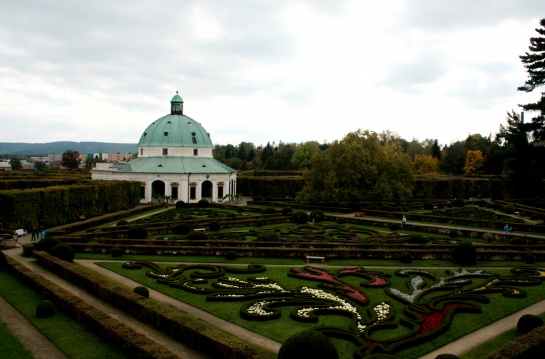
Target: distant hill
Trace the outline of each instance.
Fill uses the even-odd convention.
[[[59,142],[39,143],[18,143],[0,142],[0,155],[31,155],[35,156],[51,154],[61,154],[68,150],[78,151],[80,154],[85,153],[94,153],[98,152],[111,153],[137,153],[137,143],[120,143],[88,142],[57,141]]]

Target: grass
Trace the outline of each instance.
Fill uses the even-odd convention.
[[[347,319],[339,316],[321,316],[318,323],[301,323],[289,319],[289,308],[282,308],[282,319],[264,322],[255,322],[242,319],[239,314],[242,302],[208,302],[204,295],[192,294],[179,289],[160,284],[145,275],[146,270],[124,270],[119,262],[101,262],[100,265],[122,275],[126,276],[144,285],[191,305],[202,309],[216,316],[283,343],[291,335],[299,331],[324,326],[331,326],[347,328],[349,323]],[[528,294],[526,298],[513,299],[504,297],[500,294],[487,295],[492,299],[490,304],[481,304],[483,314],[457,314],[449,330],[444,334],[422,345],[397,353],[404,358],[418,358],[424,354],[441,347],[479,328],[486,326],[503,317],[516,312],[536,302],[545,299],[545,294],[540,286],[535,287],[524,287]],[[292,291],[301,286],[316,287],[316,282],[303,280],[286,276],[287,268],[280,266],[267,267],[267,271],[258,275],[265,276],[273,280],[287,290]],[[365,288],[361,290],[368,295],[372,303],[388,301],[394,306],[396,313],[400,313],[403,308],[403,304],[388,297],[383,288]],[[380,270],[392,275],[392,287],[406,290],[406,279],[394,276],[396,268],[380,268]],[[339,340],[335,340],[341,358],[351,358],[354,347],[349,343]],[[405,329],[401,327],[384,333],[378,332],[376,339],[385,339],[403,334]],[[362,280],[354,277],[344,277],[345,282],[357,289]],[[509,271],[505,269],[496,269],[488,271],[502,275],[509,275]],[[444,269],[439,268],[428,270],[438,275],[444,275]],[[228,274],[228,276],[244,279],[253,275],[234,275]]]
[[[5,325],[0,325],[0,348],[2,348],[2,356],[6,358],[21,359],[30,359],[34,357],[28,352],[25,349],[19,341],[13,335],[10,331]]]
[[[54,316],[49,318],[37,318],[35,314],[36,306],[43,298],[7,272],[0,271],[0,280],[2,284],[0,287],[0,295],[26,318],[50,341],[70,358],[85,359],[117,359],[126,358],[120,349],[108,344],[95,334],[82,325],[74,321],[67,315],[57,310]],[[15,356],[9,355],[5,358],[26,358],[26,356]],[[4,345],[2,345],[2,355],[4,358]]]

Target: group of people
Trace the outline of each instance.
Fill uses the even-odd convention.
[[[507,233],[511,233],[513,229],[507,224],[504,227],[504,232]]]
[[[31,241],[35,241],[45,237],[45,231],[42,226],[38,226],[40,227],[33,227],[31,231]]]

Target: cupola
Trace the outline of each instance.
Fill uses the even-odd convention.
[[[183,101],[182,97],[178,94],[178,91],[176,91],[176,95],[172,98],[170,102],[171,104],[171,115],[183,115]]]

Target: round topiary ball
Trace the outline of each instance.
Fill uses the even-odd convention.
[[[226,253],[226,257],[224,257],[228,260],[235,260],[236,258],[236,252],[233,250],[228,250]]]
[[[424,244],[428,242],[428,241],[424,236],[416,234],[417,235],[411,235],[407,241],[407,243],[412,244]]]
[[[319,210],[314,210],[312,211],[311,211],[309,216],[310,220],[315,222],[316,223],[323,221],[327,218],[326,217],[323,211]]]
[[[149,298],[149,291],[147,287],[142,286],[138,286],[133,289],[133,292],[142,296],[146,298]]]
[[[291,222],[299,224],[306,224],[308,221],[308,214],[304,211],[295,211],[291,216]]]
[[[39,318],[47,318],[51,317],[55,314],[55,310],[54,306],[52,302],[48,300],[42,300],[37,304],[36,309],[36,317]]]
[[[173,228],[173,232],[176,234],[185,235],[189,233],[191,229],[189,225],[186,223],[179,223]]]
[[[127,225],[130,223],[126,220],[121,220],[117,222],[116,226],[120,226]]]
[[[122,249],[118,247],[116,247],[112,249],[112,257],[121,257],[122,255]]]
[[[523,262],[527,264],[533,264],[535,262],[536,258],[534,254],[530,253],[525,253],[523,257]]]
[[[434,358],[436,359],[460,359],[459,356],[452,354],[445,353],[443,354],[439,354],[439,355]]]
[[[53,237],[47,237],[43,238],[35,244],[36,249],[40,251],[45,251],[49,253],[51,253],[52,249],[57,245],[63,242],[60,241],[60,240]]]
[[[205,199],[202,199],[198,201],[197,205],[201,208],[205,208],[209,206],[209,201]]]
[[[191,240],[207,240],[208,238],[207,234],[203,231],[192,231],[187,234],[186,239]]]
[[[209,223],[209,229],[212,231],[219,231],[221,227],[221,226],[220,222],[216,221],[213,221]]]
[[[73,262],[75,255],[73,248],[69,245],[64,243],[59,243],[61,244],[58,244],[52,249],[51,254],[58,258],[59,258],[68,262]]]
[[[525,314],[518,319],[517,326],[518,332],[521,334],[526,334],[534,329],[539,327],[543,325],[544,323],[543,319],[540,317],[536,315],[530,314]]]
[[[287,215],[292,212],[293,212],[293,209],[290,207],[283,207],[281,210],[282,214],[286,216]]]
[[[140,225],[133,225],[128,228],[127,233],[128,238],[135,239],[146,239],[148,235],[148,231],[147,230],[144,226]]]
[[[338,359],[339,357],[337,352],[330,339],[326,336],[316,331],[309,330],[297,333],[288,338],[282,345],[277,356],[278,359],[299,359],[303,358],[324,359]]]
[[[257,239],[257,241],[270,242],[276,242],[280,241],[280,235],[277,231],[268,230],[262,232],[258,234]]]
[[[184,208],[186,204],[184,201],[177,201],[175,205],[176,210],[177,209]]]
[[[454,247],[451,253],[451,257],[453,262],[457,264],[464,265],[473,265],[476,261],[477,255],[477,251],[473,244],[469,242],[461,242]]]
[[[412,257],[411,253],[407,252],[402,252],[400,256],[400,262],[403,263],[407,264],[412,262]]]

